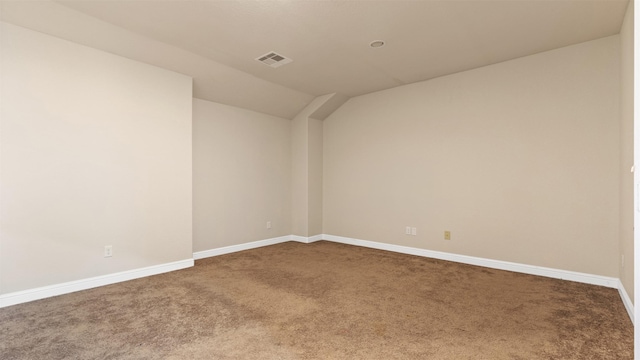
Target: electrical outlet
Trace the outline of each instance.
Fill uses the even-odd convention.
[[[104,257],[112,257],[113,253],[112,245],[108,245],[104,247]]]
[[[625,261],[624,256],[624,254],[622,254],[621,257],[621,265],[623,269],[624,267],[624,259]]]
[[[272,224],[271,221],[267,221],[266,223],[266,227],[267,229],[271,229],[272,228]]]
[[[417,236],[417,231],[416,227],[412,227],[411,230],[411,235],[415,236],[416,234]]]
[[[407,226],[405,229],[405,234],[407,235],[411,235],[411,227]]]
[[[444,240],[451,240],[451,232],[449,231],[444,231]]]

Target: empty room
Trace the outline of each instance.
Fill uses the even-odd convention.
[[[217,1],[105,0],[0,0],[0,359],[634,359],[634,223],[640,221],[634,154],[640,128],[634,125],[635,51],[634,0]]]

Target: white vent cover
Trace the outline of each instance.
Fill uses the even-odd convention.
[[[254,59],[265,64],[271,67],[276,68],[289,63],[293,61],[293,60],[286,57],[277,53],[273,51]]]

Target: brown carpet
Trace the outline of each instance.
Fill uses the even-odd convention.
[[[311,244],[287,243],[197,261],[193,268],[0,309],[0,359],[10,359],[582,359],[633,359],[633,329],[617,290],[333,243],[323,241]]]

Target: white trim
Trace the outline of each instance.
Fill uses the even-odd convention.
[[[154,275],[187,268],[194,265],[194,259],[201,259],[291,241],[306,243],[324,240],[351,245],[450,261],[467,264],[534,275],[573,281],[618,289],[624,305],[631,319],[634,323],[634,307],[621,281],[615,278],[550,268],[475,257],[397,245],[325,234],[308,237],[289,235],[192,253],[194,258],[111,274],[38,288],[0,295],[0,308],[59,295]]]
[[[634,323],[635,325],[634,314],[634,306],[624,286],[620,280],[619,279],[618,289],[621,298],[630,318],[633,324]]]
[[[289,240],[294,241],[295,241],[303,243],[309,243],[309,239],[310,238],[301,236],[295,235],[290,235],[290,236]]]
[[[322,239],[334,242],[389,251],[444,260],[473,265],[534,275],[578,282],[618,289],[620,296],[631,321],[635,324],[634,317],[634,306],[620,279],[616,278],[537,266],[509,262],[475,257],[416,248],[383,243],[325,234],[323,234]]]
[[[543,267],[509,262],[448,253],[403,246],[337,236],[324,234],[323,239],[335,242],[365,247],[383,250],[438,259],[479,266],[528,274],[578,282],[614,288],[619,288],[619,279],[615,278],[570,271]]]
[[[310,237],[305,237],[296,235],[292,235],[290,236],[290,240],[304,243],[311,243],[317,241],[323,240],[323,236],[322,234],[318,234]]]
[[[317,235],[310,238],[297,235],[287,235],[274,238],[255,241],[242,244],[226,246],[224,247],[194,252],[192,257],[196,260],[202,259],[214,256],[229,254],[240,251],[248,250],[266,246],[278,244],[289,241],[295,241],[307,244],[313,239],[322,240],[322,235]]]
[[[276,244],[293,240],[293,235],[288,235],[279,237],[262,240],[246,243],[201,251],[193,253],[193,258],[196,260],[216,256],[247,250]]]
[[[191,267],[195,264],[193,258],[179,261],[157,265],[105,275],[37,288],[0,295],[0,308],[27,302],[84,290],[150,276]]]
[[[315,241],[322,240],[322,235],[317,235],[310,238],[296,235],[287,235],[279,237],[261,240],[240,244],[196,252],[193,253],[193,258],[196,260],[211,257],[247,250],[281,243],[290,241],[294,241],[304,243],[309,243]]]

